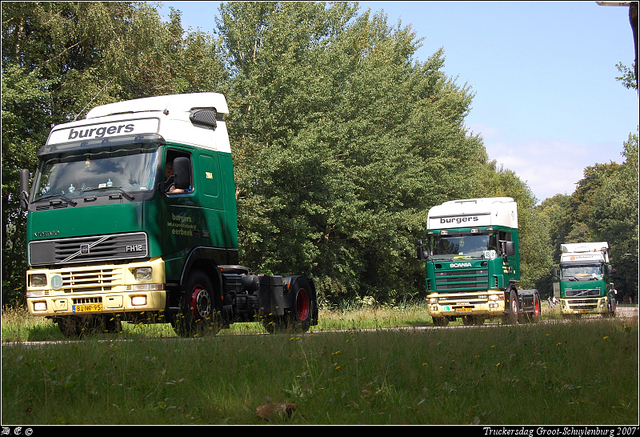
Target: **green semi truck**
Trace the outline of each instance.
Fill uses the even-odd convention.
[[[418,240],[418,258],[426,263],[426,280],[428,311],[435,325],[443,326],[456,319],[462,319],[464,324],[480,324],[489,319],[499,318],[508,323],[539,320],[541,315],[541,302],[539,293],[536,289],[527,290],[517,287],[520,280],[519,241],[517,204],[510,196],[447,201],[430,209],[427,219],[426,243]]]
[[[554,281],[554,296],[559,298],[562,315],[567,318],[590,314],[600,314],[606,317],[615,316],[617,292],[612,281],[612,268],[609,257],[609,247],[607,242],[592,242],[588,243],[570,243],[561,245],[561,255],[559,267],[554,268],[552,274]]]
[[[99,106],[89,111],[86,118],[53,127],[46,142],[37,153],[38,163],[30,190],[30,172],[22,169],[20,201],[27,214],[28,271],[26,277],[26,301],[30,314],[53,319],[66,336],[77,336],[88,330],[120,331],[122,322],[171,323],[179,335],[192,336],[219,329],[240,321],[260,321],[271,332],[289,328],[304,331],[317,323],[318,312],[315,286],[311,279],[298,275],[289,276],[256,274],[251,268],[239,265],[235,189],[231,148],[224,117],[228,112],[226,97],[217,93],[195,93],[138,99]]]

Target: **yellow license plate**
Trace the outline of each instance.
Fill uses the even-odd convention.
[[[458,308],[457,307],[456,312],[461,313],[465,313],[472,312],[472,309],[470,308]]]
[[[104,309],[103,308],[102,304],[83,304],[79,305],[73,305],[73,311],[74,313],[95,312],[100,312]]]

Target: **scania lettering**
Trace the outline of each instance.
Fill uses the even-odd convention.
[[[559,267],[554,268],[552,274],[554,281],[554,295],[560,299],[561,312],[565,318],[590,314],[600,314],[606,317],[614,316],[616,309],[616,296],[617,292],[612,281],[612,267],[609,257],[609,246],[607,242],[592,242],[590,243],[574,243],[561,245],[561,257]]]
[[[234,177],[230,143],[224,116],[228,111],[225,97],[217,93],[198,93],[145,98],[99,106],[89,111],[85,119],[53,127],[46,142],[37,153],[38,161],[31,188],[29,170],[21,171],[21,204],[27,212],[27,255],[26,300],[30,314],[53,319],[66,336],[77,336],[88,330],[119,332],[122,322],[171,323],[179,335],[191,336],[225,327],[234,322],[261,321],[270,333],[288,328],[304,332],[317,323],[318,310],[314,281],[301,275],[256,274],[251,268],[239,265]]]
[[[497,197],[449,201],[434,207],[429,211],[427,219],[426,243],[422,240],[418,240],[418,258],[426,263],[426,279],[428,310],[434,324],[443,326],[456,319],[462,319],[464,324],[480,324],[489,319],[499,318],[508,323],[540,320],[540,297],[537,289],[525,290],[518,287],[520,279],[519,244],[517,203],[510,197]]]

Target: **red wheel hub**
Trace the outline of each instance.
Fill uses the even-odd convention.
[[[303,321],[309,317],[310,303],[308,295],[305,289],[301,288],[298,292],[296,299],[297,314],[299,319]]]
[[[193,315],[196,320],[204,319],[211,316],[211,309],[212,303],[208,291],[199,285],[194,288],[191,296],[191,300],[190,305]]]

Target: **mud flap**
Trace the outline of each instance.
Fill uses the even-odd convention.
[[[535,289],[526,290],[522,289],[518,289],[518,294],[520,301],[520,306],[523,313],[536,313],[536,311],[539,311],[539,292]]]

